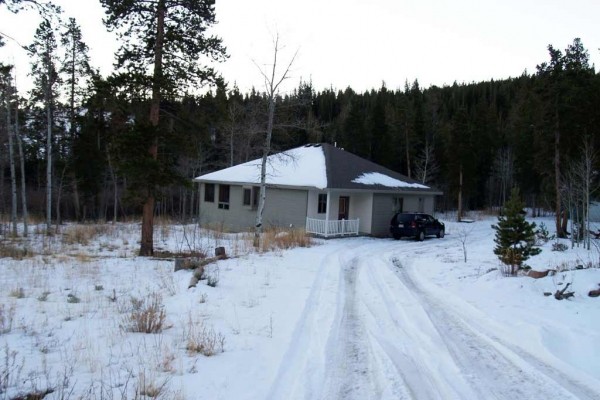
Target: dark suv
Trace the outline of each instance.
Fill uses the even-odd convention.
[[[439,238],[443,238],[445,234],[445,225],[430,215],[422,213],[396,213],[390,223],[390,231],[394,239],[398,240],[402,237],[412,237],[419,241],[423,241],[425,236],[434,235]]]

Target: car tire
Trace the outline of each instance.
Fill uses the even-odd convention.
[[[416,238],[419,241],[424,241],[425,237],[425,235],[424,231],[419,231]]]
[[[395,233],[392,235],[394,240],[399,240],[401,239],[401,235],[397,233]]]
[[[445,233],[444,229],[442,229],[438,232],[437,237],[438,238],[444,238],[445,234]]]

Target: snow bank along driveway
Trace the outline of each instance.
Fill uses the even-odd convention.
[[[600,398],[600,382],[547,354],[536,354],[508,333],[513,328],[500,325],[481,311],[448,291],[422,278],[420,273],[433,253],[441,255],[448,251],[449,240],[432,239],[422,242],[381,240],[360,238],[332,241],[325,245],[329,251],[320,261],[313,284],[272,384],[267,390],[268,399],[595,399]]]

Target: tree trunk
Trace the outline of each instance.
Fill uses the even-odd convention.
[[[55,204],[56,211],[55,220],[55,232],[58,233],[60,228],[61,220],[61,214],[60,210],[61,204],[62,193],[64,182],[64,178],[67,167],[65,163],[60,178],[58,182],[57,193]]]
[[[111,152],[107,151],[107,163],[109,168],[109,172],[111,176],[111,178],[113,182],[113,188],[114,192],[113,197],[113,223],[116,223],[117,219],[118,207],[118,186],[117,179],[111,160],[110,153]]]
[[[462,163],[459,168],[459,183],[458,198],[457,219],[458,222],[461,222],[463,214],[462,203],[462,199],[463,179],[463,172]]]
[[[556,234],[558,238],[565,238],[565,230],[563,227],[561,219],[562,213],[561,195],[560,162],[560,152],[559,148],[560,140],[560,133],[558,119],[558,115],[556,115],[557,121],[556,120],[554,143],[554,162],[555,184],[555,190],[556,194],[555,203],[556,201],[555,208]]]
[[[10,108],[11,98],[11,86],[9,81],[7,86],[6,107],[6,119],[9,149],[10,174],[11,176],[11,213],[12,233],[15,238],[18,234],[17,229],[17,195],[16,174],[14,158],[13,129],[11,126],[11,112]]]
[[[150,109],[150,124],[156,128],[159,124],[159,116],[161,96],[160,91],[160,87],[162,79],[162,56],[164,36],[164,22],[166,11],[164,0],[160,0],[157,9],[157,26],[156,37],[154,66],[152,88],[152,97]],[[153,191],[151,187],[147,188],[146,199],[143,205],[142,224],[140,256],[153,256],[153,238],[154,208],[155,200]],[[158,155],[158,140],[155,135],[148,151],[151,157],[156,160]]]
[[[47,128],[46,155],[47,160],[46,167],[46,224],[47,234],[51,234],[51,222],[52,214],[51,210],[52,200],[52,123],[50,89],[48,82],[46,90],[46,106]],[[46,79],[51,80],[50,75]]]
[[[279,48],[278,42],[279,38],[277,35],[274,42],[274,57],[271,74],[268,77],[264,71],[260,70],[265,80],[268,97],[268,117],[266,135],[263,147],[263,151],[261,163],[261,180],[259,198],[259,202],[256,217],[254,244],[256,248],[260,247],[260,239],[263,229],[262,225],[263,223],[262,218],[264,210],[266,198],[266,174],[267,160],[271,150],[271,143],[274,119],[276,94],[279,86],[287,77],[291,66],[295,59],[297,52],[292,58],[284,72],[280,78],[276,78],[277,59]]]
[[[28,236],[28,217],[27,204],[26,187],[25,164],[22,142],[20,135],[19,125],[18,110],[18,102],[15,107],[15,135],[17,142],[19,154],[20,161],[21,181],[21,187],[22,213],[24,226],[23,231],[23,236],[26,237]]]
[[[75,136],[75,83],[76,75],[75,77],[76,59],[76,45],[74,40],[71,50],[71,70],[70,93],[70,125],[69,129],[70,135],[70,140],[73,141]],[[72,181],[73,193],[73,199],[75,211],[75,219],[79,221],[80,215],[80,205],[77,180],[75,173],[69,173],[70,177]]]
[[[268,120],[266,136],[263,147],[263,151],[261,163],[261,182],[260,187],[259,202],[256,219],[256,224],[254,246],[259,248],[260,244],[260,235],[262,232],[262,217],[263,215],[266,197],[266,171],[267,161],[271,148],[272,131],[274,118],[275,104],[274,94],[270,93],[269,97]]]

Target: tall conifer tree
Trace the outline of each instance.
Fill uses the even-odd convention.
[[[123,45],[118,51],[116,66],[128,76],[139,82],[146,82],[146,89],[151,91],[150,109],[148,119],[150,129],[145,129],[145,135],[152,135],[148,149],[149,165],[157,165],[159,150],[158,135],[161,99],[166,96],[173,95],[183,91],[188,86],[197,87],[216,78],[216,72],[211,68],[202,65],[199,61],[201,56],[207,56],[215,60],[223,60],[225,56],[225,49],[220,38],[208,34],[207,29],[216,23],[214,6],[215,0],[134,0],[125,2],[120,0],[100,0],[106,11],[105,25],[112,30],[117,30]],[[148,256],[153,254],[153,224],[155,197],[158,189],[153,182],[148,180],[142,196],[143,210],[140,255]]]

